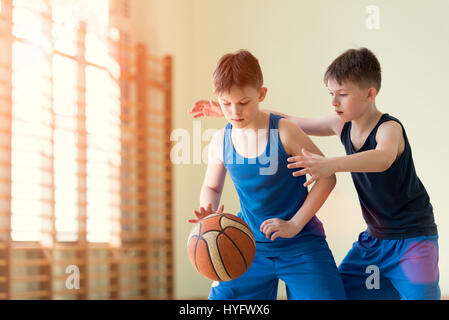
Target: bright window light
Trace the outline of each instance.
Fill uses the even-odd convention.
[[[79,203],[87,201],[87,237],[89,242],[109,242],[111,238],[111,216],[115,215],[120,194],[120,89],[110,74],[117,74],[116,70],[105,71],[113,65],[108,48],[109,0],[14,0],[13,17],[13,35],[18,38],[13,42],[13,75],[12,172],[12,198],[11,202],[12,218],[12,241],[41,241],[48,230],[46,219],[54,214],[56,241],[77,241],[79,226]],[[85,94],[86,106],[87,154],[86,199],[79,199],[79,162],[78,94],[83,88],[78,87],[79,66],[77,60],[63,55],[77,56],[78,27],[80,21],[86,21],[86,61],[95,64],[85,67],[86,83]],[[44,16],[51,12],[52,22]],[[54,213],[51,205],[54,198]],[[49,178],[53,173],[53,181]]]

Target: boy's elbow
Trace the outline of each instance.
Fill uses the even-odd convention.
[[[388,161],[385,161],[382,166],[380,172],[384,172],[388,170],[391,167],[392,163]]]
[[[219,194],[223,193],[222,192],[222,188],[221,188],[214,186],[210,186],[205,184],[205,185],[202,186],[201,193],[206,192],[211,192]]]
[[[337,181],[336,176],[335,174],[332,174],[329,178],[330,189],[333,190],[335,188],[336,184]]]
[[[382,162],[381,167],[380,173],[381,172],[387,171],[393,164],[395,161],[395,159],[391,157],[386,157]]]

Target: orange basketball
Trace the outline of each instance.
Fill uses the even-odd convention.
[[[228,281],[236,278],[240,276],[249,268],[253,261],[255,254],[255,239],[248,225],[240,218],[232,214],[223,213],[223,214],[216,213],[207,216],[198,222],[192,230],[188,238],[187,246],[189,259],[196,270],[204,276],[212,280],[221,281]]]

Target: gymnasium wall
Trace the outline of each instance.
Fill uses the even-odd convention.
[[[316,117],[332,111],[327,90],[323,84],[322,77],[327,66],[335,57],[348,48],[368,47],[378,56],[383,69],[383,83],[376,102],[379,109],[399,118],[405,126],[411,145],[417,171],[431,198],[440,235],[440,285],[443,294],[449,294],[449,234],[449,205],[447,201],[449,174],[446,169],[449,158],[447,139],[449,135],[447,97],[449,42],[449,2],[445,0],[420,1],[354,0],[319,0],[315,1],[281,0],[131,0],[134,35],[137,40],[146,42],[150,50],[157,54],[172,54],[174,58],[174,128],[183,129],[190,134],[190,163],[175,165],[174,173],[175,257],[175,298],[206,297],[211,283],[195,272],[189,263],[186,251],[186,240],[191,228],[185,221],[198,206],[199,194],[206,166],[197,156],[207,145],[207,141],[201,141],[201,135],[206,129],[223,127],[226,122],[222,119],[211,119],[194,122],[186,112],[195,100],[201,98],[212,98],[212,84],[211,77],[217,61],[223,54],[245,48],[249,50],[259,58],[269,92],[261,107],[303,117]],[[349,173],[338,173],[336,187],[318,215],[324,224],[328,241],[338,265],[365,226],[362,219],[357,197]],[[320,149],[328,156],[344,155],[344,151],[337,137],[312,138]],[[226,211],[236,213],[239,205],[232,183],[228,176],[222,199]]]

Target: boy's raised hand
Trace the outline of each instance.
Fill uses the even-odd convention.
[[[202,207],[200,207],[199,211],[197,210],[193,210],[193,212],[196,218],[195,219],[193,218],[187,220],[187,222],[192,223],[197,223],[202,219],[207,216],[214,213],[223,213],[224,207],[224,205],[223,204],[219,206],[218,210],[216,212],[212,210],[212,204],[210,203],[209,202],[206,208]]]
[[[303,156],[294,156],[287,159],[288,162],[294,162],[287,165],[288,168],[303,168],[302,170],[296,171],[292,174],[295,176],[300,176],[308,174],[312,177],[304,183],[305,188],[320,178],[322,178],[330,176],[336,172],[333,167],[333,163],[330,159],[320,155],[309,152],[303,148],[302,150]]]
[[[219,103],[211,100],[199,100],[194,103],[194,104],[193,108],[189,110],[189,114],[193,114],[193,118],[208,117],[223,117],[223,114],[221,109]]]

